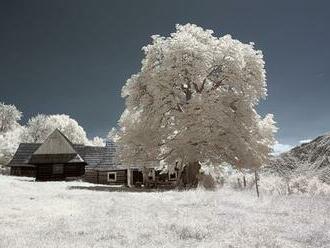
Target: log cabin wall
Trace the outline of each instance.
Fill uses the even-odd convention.
[[[90,169],[86,169],[85,175],[84,177],[84,181],[92,183],[100,184],[115,185],[127,185],[127,170],[104,170]],[[113,174],[114,178],[109,178],[109,174]]]
[[[36,175],[36,168],[32,167],[27,167],[23,166],[21,167],[12,167],[11,166],[10,175],[17,176],[31,177],[35,177]]]
[[[66,179],[64,178],[75,177],[81,177],[85,172],[85,164],[41,164],[37,166],[36,173],[36,180],[39,181],[62,180]],[[54,166],[62,166],[62,170],[58,171],[54,170]]]

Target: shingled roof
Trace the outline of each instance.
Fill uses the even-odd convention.
[[[87,146],[80,144],[72,144],[70,140],[62,133],[57,128],[46,140],[44,143],[21,143],[18,148],[13,158],[8,165],[12,167],[33,167],[37,164],[72,163],[86,163],[86,169],[109,170],[109,169],[118,170],[127,169],[127,166],[119,163],[116,158],[115,154],[117,147],[113,141],[107,141],[106,146],[104,147]],[[158,166],[153,162],[145,166]],[[131,165],[130,168],[140,168],[136,165]]]
[[[79,144],[73,144],[72,146],[74,149],[86,163],[86,168],[111,169],[126,169],[126,167],[115,163],[115,159],[114,148],[110,146],[100,147],[91,146],[87,146]],[[32,167],[35,165],[28,164],[33,154],[41,145],[40,143],[21,143],[18,148],[13,158],[8,165],[15,167]]]
[[[73,145],[61,131],[56,128],[47,138],[36,150],[31,156],[28,163],[31,164],[44,164],[65,163],[85,163],[85,162],[74,148]]]
[[[38,143],[21,143],[18,148],[13,158],[9,163],[8,165],[10,166],[29,167],[34,167],[33,165],[29,164],[28,163],[31,156],[39,147],[42,144]]]

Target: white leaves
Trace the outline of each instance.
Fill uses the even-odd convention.
[[[87,145],[94,146],[101,146],[101,147],[105,146],[105,140],[102,138],[97,136],[95,137],[91,140],[90,139],[87,143]]]
[[[21,118],[22,117],[22,113],[13,105],[7,105],[3,103],[0,102],[0,133],[2,133],[13,130],[14,129],[19,126],[18,122]]]
[[[152,37],[152,43],[144,48],[145,54],[140,72],[132,76],[123,88],[123,96],[126,100],[126,109],[120,120],[119,141],[123,148],[123,159],[128,158],[132,161],[135,156],[144,159],[152,159],[156,160],[164,155],[164,151],[171,151],[170,156],[166,156],[166,162],[173,163],[177,160],[183,158],[190,161],[197,161],[228,162],[238,166],[247,167],[260,166],[267,158],[269,147],[273,142],[274,123],[269,115],[263,121],[254,109],[258,101],[266,96],[266,88],[264,62],[261,51],[254,50],[254,44],[244,44],[228,35],[218,38],[212,35],[213,31],[205,30],[193,24],[176,25],[176,32],[165,38],[157,35]],[[177,131],[177,135],[172,134]]]
[[[6,165],[10,160],[16,151],[19,145],[21,135],[24,130],[24,128],[20,126],[17,126],[16,128],[0,134],[0,164]]]
[[[23,130],[23,129],[18,122],[21,118],[22,114],[14,105],[7,105],[3,103],[0,103],[0,164],[7,164],[13,155],[17,148],[19,144],[20,140],[20,136]]]
[[[60,130],[63,134],[67,136],[69,140],[73,143],[84,144],[88,143],[87,135],[83,128],[79,125],[77,121],[64,114],[58,115],[46,115],[40,114],[36,116],[31,118],[30,118],[26,126],[26,128],[22,136],[22,140],[25,142],[40,143],[44,141],[56,128]]]

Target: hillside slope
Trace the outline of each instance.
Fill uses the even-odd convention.
[[[271,161],[271,168],[281,175],[285,176],[300,175],[316,176],[320,178],[320,180],[330,183],[330,134],[327,134],[320,136],[308,143],[303,144],[294,148],[287,152],[281,154],[275,157]]]

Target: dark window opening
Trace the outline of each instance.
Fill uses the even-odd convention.
[[[111,182],[116,181],[116,172],[108,172],[108,181]]]
[[[173,172],[175,173],[169,173],[169,180],[176,180],[177,178],[177,172]]]
[[[56,164],[54,165],[53,166],[53,174],[63,174],[64,170],[64,168],[62,164]]]

